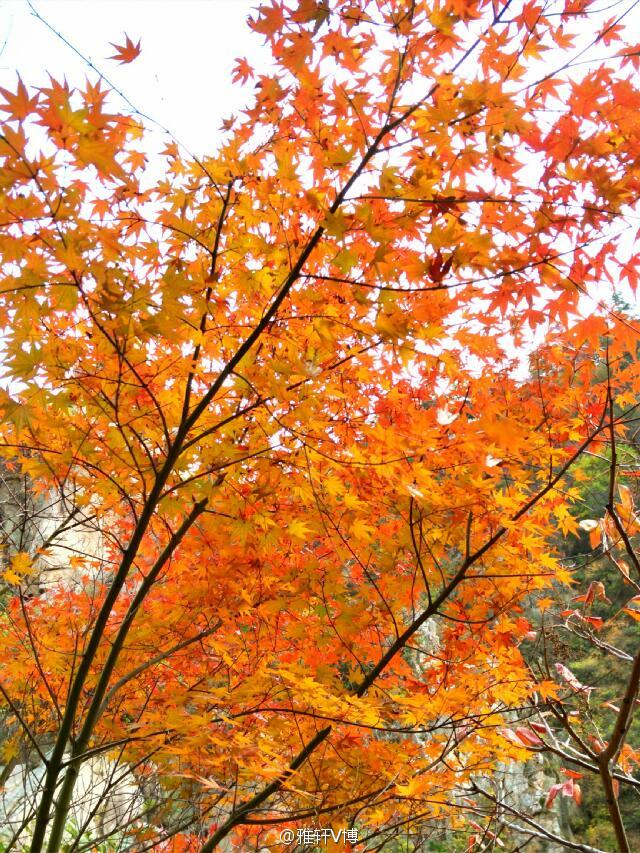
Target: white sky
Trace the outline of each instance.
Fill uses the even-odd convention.
[[[261,48],[262,36],[250,32],[245,20],[259,0],[33,0],[33,5],[47,21],[95,64],[98,69],[142,111],[164,125],[193,152],[202,154],[212,147],[222,120],[244,104],[243,91],[231,84],[231,70],[237,57],[246,56],[252,64],[258,59],[266,64],[266,50]],[[26,84],[37,85],[47,82],[47,72],[60,79],[66,75],[72,85],[81,83],[87,75],[95,77],[78,56],[33,15],[26,0],[0,0],[0,86],[14,88],[18,71]],[[107,58],[115,52],[110,43],[123,44],[125,31],[135,43],[141,38],[142,53],[132,64],[123,65]]]

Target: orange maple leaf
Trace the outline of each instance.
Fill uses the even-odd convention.
[[[37,104],[38,100],[38,95],[31,99],[28,97],[28,91],[19,77],[15,94],[5,88],[0,88],[0,94],[5,98],[5,103],[0,105],[0,109],[10,114],[11,119],[21,121],[30,114]]]
[[[244,83],[250,78],[254,78],[254,73],[246,58],[238,58],[232,72],[232,81]]]
[[[119,60],[120,64],[127,64],[135,60],[141,54],[141,41],[140,39],[136,45],[125,32],[125,41],[124,45],[118,45],[114,43],[110,43],[116,50],[117,53],[107,58],[111,59]]]

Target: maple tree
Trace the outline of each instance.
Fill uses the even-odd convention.
[[[56,511],[57,527],[35,554],[12,552],[4,575],[11,592],[1,626],[2,694],[15,744],[27,742],[47,768],[29,828],[31,851],[60,849],[80,768],[98,754],[157,784],[148,819],[122,827],[134,849],[213,849],[227,838],[240,849],[275,843],[281,826],[358,826],[361,844],[374,849],[407,832],[418,846],[443,828],[465,830],[476,806],[458,796],[505,759],[525,760],[535,744],[510,736],[508,714],[560,697],[555,679],[536,677],[521,652],[532,625],[523,607],[572,577],[549,546],[552,531],[575,532],[565,477],[588,448],[633,424],[638,377],[635,359],[604,377],[594,356],[607,334],[612,364],[635,352],[637,329],[605,306],[609,285],[637,286],[636,258],[623,242],[640,188],[637,67],[640,48],[625,41],[623,15],[606,20],[588,0],[552,4],[403,0],[274,0],[259,6],[250,27],[270,45],[275,67],[263,74],[241,58],[233,76],[256,87],[247,108],[225,122],[216,153],[196,158],[173,141],[150,163],[142,121],[115,111],[101,81],[2,91],[0,253],[5,386],[0,398],[2,455]],[[25,587],[65,533],[88,530],[99,547],[75,550],[69,561],[75,581],[50,583],[44,596],[25,596]],[[482,845],[499,831],[490,814],[470,842]],[[116,56],[129,63],[140,50],[128,37]],[[621,757],[611,746],[603,779]],[[522,371],[522,351],[531,352],[532,370]],[[599,308],[584,312],[589,293]]]

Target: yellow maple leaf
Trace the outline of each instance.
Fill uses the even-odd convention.
[[[300,520],[294,520],[288,525],[287,530],[290,536],[298,539],[305,540],[310,539],[311,530],[307,522]]]

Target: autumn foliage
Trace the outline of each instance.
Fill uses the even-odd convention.
[[[100,81],[3,90],[0,187],[1,314],[5,376],[0,400],[2,455],[56,511],[58,528],[39,554],[9,553],[4,577],[10,593],[1,625],[2,693],[13,739],[47,751],[47,772],[32,823],[32,851],[59,850],[78,768],[99,753],[157,782],[150,817],[123,829],[134,849],[212,849],[227,837],[241,850],[275,842],[282,826],[356,826],[368,850],[405,832],[419,845],[445,827],[486,839],[467,822],[475,803],[460,796],[500,761],[526,759],[532,742],[514,735],[507,713],[559,698],[563,680],[534,675],[523,655],[537,606],[572,577],[548,543],[552,535],[578,531],[564,477],[586,450],[603,452],[633,419],[637,394],[636,327],[610,309],[611,289],[635,292],[638,268],[627,235],[640,186],[638,47],[625,43],[622,22],[604,19],[583,0],[548,5],[457,0],[275,0],[261,5],[249,25],[271,48],[275,67],[266,75],[239,59],[234,76],[248,87],[249,106],[227,120],[213,149],[197,158],[169,140],[161,155],[151,154],[156,136],[134,115],[117,113],[117,100]],[[96,546],[67,553],[73,581],[58,577],[33,598],[23,591],[60,534],[72,529],[87,530]],[[117,57],[130,62],[138,48],[128,37]]]

